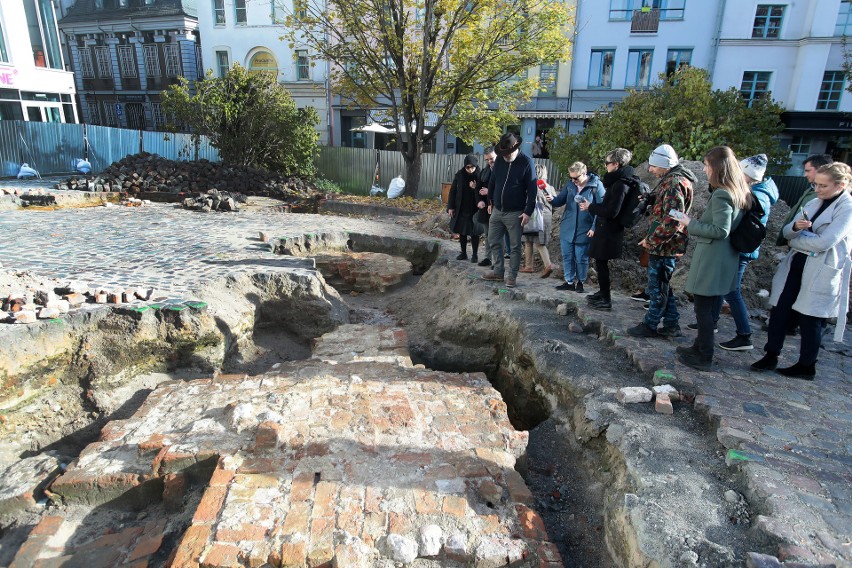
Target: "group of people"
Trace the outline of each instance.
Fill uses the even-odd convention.
[[[533,248],[537,249],[545,267],[540,276],[548,277],[553,269],[548,252],[553,208],[564,207],[559,232],[565,280],[556,289],[584,293],[590,259],[594,258],[599,290],[586,298],[591,308],[612,310],[609,261],[621,257],[624,244],[624,211],[639,186],[639,180],[630,164],[633,154],[625,148],[616,148],[605,156],[605,174],[600,178],[579,161],[569,167],[570,178],[559,193],[547,182],[547,170],[520,152],[521,138],[507,132],[495,147],[486,149],[487,168],[479,169],[475,156],[469,155],[454,181],[448,206],[452,229],[459,234],[462,251],[458,258],[466,260],[467,239],[472,240],[472,261],[492,268],[481,278],[516,287],[518,272],[533,272]],[[626,332],[637,337],[681,337],[680,314],[670,280],[691,236],[695,245],[685,288],[694,301],[696,338],[690,347],[677,347],[677,359],[698,371],[712,368],[717,324],[723,303],[727,301],[736,326],[736,336],[718,346],[731,352],[753,349],[748,313],[740,288],[747,265],[758,257],[759,251],[740,253],[731,243],[731,236],[746,215],[758,210],[764,227],[772,205],[778,200],[778,188],[765,174],[768,161],[764,153],[740,161],[726,145],[713,148],[704,155],[704,171],[709,181],[710,200],[699,219],[690,216],[698,178],[681,164],[674,148],[663,143],[648,156],[649,171],[659,181],[647,200],[648,231],[638,244],[648,253],[646,289],[632,297],[648,301],[644,319]],[[764,357],[750,366],[755,370],[776,370],[784,376],[812,379],[825,325],[829,318],[838,318],[834,340],[841,341],[848,307],[852,244],[852,168],[818,154],[805,160],[805,174],[811,186],[786,218],[778,242],[789,250],[775,273],[770,296],[771,309]],[[785,337],[796,327],[800,330],[801,344],[798,362],[785,368],[777,368]],[[486,237],[488,254],[480,263],[476,251],[482,234]],[[522,247],[526,258],[521,269]]]

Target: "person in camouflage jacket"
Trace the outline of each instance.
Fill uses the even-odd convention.
[[[680,336],[679,315],[670,282],[678,258],[685,253],[688,235],[676,220],[668,214],[673,209],[686,214],[691,210],[694,186],[698,179],[693,173],[680,165],[677,154],[671,146],[664,144],[654,150],[649,159],[649,172],[661,179],[654,193],[655,198],[650,215],[650,224],[646,237],[639,243],[649,252],[647,292],[650,298],[649,308],[642,323],[627,330],[628,334],[639,337],[675,337]],[[658,329],[661,320],[663,325]]]

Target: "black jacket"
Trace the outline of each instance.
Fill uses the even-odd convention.
[[[616,259],[622,257],[623,247],[624,228],[616,220],[629,189],[624,180],[633,177],[634,169],[630,166],[625,166],[604,175],[602,181],[606,190],[602,202],[590,204],[588,211],[597,217],[594,235],[591,239],[588,251],[588,255],[592,258],[603,260]]]
[[[528,156],[519,152],[515,160],[510,163],[501,157],[496,158],[488,187],[489,191],[488,195],[489,201],[497,209],[503,212],[523,212],[531,216],[535,206],[537,191],[534,161]]]

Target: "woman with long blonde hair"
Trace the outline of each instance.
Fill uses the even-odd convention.
[[[798,314],[801,342],[798,361],[789,367],[776,370],[784,376],[812,380],[815,376],[815,368],[826,320],[833,317],[838,319],[833,340],[842,342],[849,302],[849,286],[852,263],[849,256],[852,249],[852,197],[848,191],[852,182],[852,170],[846,163],[835,162],[819,167],[813,181],[816,198],[802,206],[790,222],[782,228],[782,234],[788,241],[791,250],[779,265],[773,280],[770,298],[771,308],[768,334],[764,357],[750,366],[754,370],[763,371],[776,369],[785,338],[787,324],[794,311]]]
[[[679,221],[688,228],[688,234],[696,239],[696,244],[685,289],[694,296],[694,309],[697,321],[698,335],[692,346],[677,348],[679,361],[695,369],[705,371],[711,368],[714,349],[714,321],[721,297],[735,289],[739,263],[739,253],[730,244],[730,234],[751,206],[751,192],[734,152],[727,145],[711,148],[704,156],[704,171],[708,177],[711,196],[706,208],[700,219],[694,220],[685,215]]]

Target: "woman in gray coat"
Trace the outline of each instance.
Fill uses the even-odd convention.
[[[715,307],[724,295],[736,288],[739,262],[739,254],[730,244],[729,235],[741,220],[745,211],[751,207],[751,194],[744,175],[732,150],[726,146],[718,146],[710,150],[704,157],[704,171],[708,177],[712,193],[706,209],[699,220],[693,220],[682,214],[681,224],[687,226],[689,235],[696,243],[685,290],[693,295],[698,328],[697,338],[691,347],[678,347],[678,360],[684,364],[701,371],[710,370],[714,351],[714,327]]]
[[[814,188],[817,197],[804,205],[782,231],[791,249],[779,266],[773,279],[770,301],[773,307],[770,313],[768,336],[764,357],[751,365],[752,369],[761,371],[775,369],[784,343],[787,322],[794,311],[798,314],[801,339],[799,359],[794,365],[777,370],[782,375],[810,380],[815,377],[815,367],[826,319],[835,316],[838,320],[833,340],[842,341],[848,307],[852,241],[852,198],[848,190],[852,181],[852,169],[844,163],[836,162],[821,166],[816,172]]]
[[[553,267],[547,247],[551,241],[552,211],[551,201],[556,195],[556,191],[547,181],[548,172],[544,165],[536,164],[535,169],[537,180],[537,188],[536,207],[541,211],[544,225],[544,230],[533,233],[524,232],[522,237],[524,249],[524,267],[518,272],[525,273],[535,273],[534,266],[533,247],[537,250],[543,262],[544,269],[540,276],[545,279],[552,273]]]

